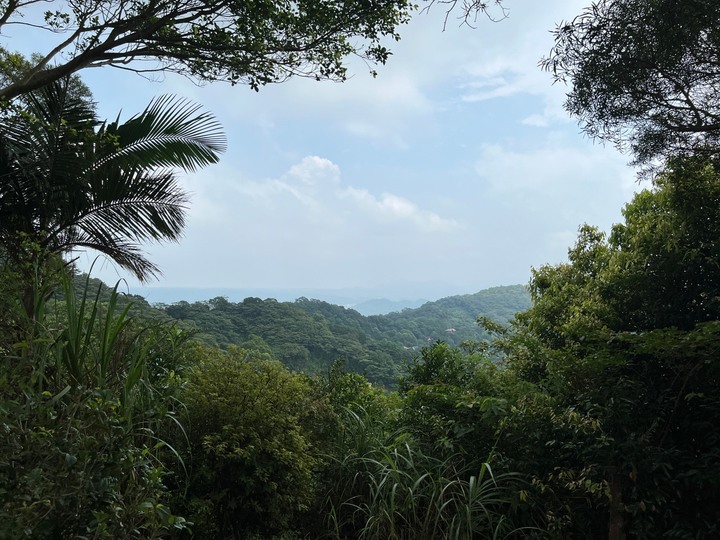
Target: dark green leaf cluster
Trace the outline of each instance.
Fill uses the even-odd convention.
[[[497,472],[484,460],[480,448],[470,448],[469,453],[444,451],[440,441],[429,442],[434,435],[428,432],[420,438],[415,437],[427,426],[407,422],[418,403],[395,394],[379,393],[357,375],[344,373],[337,364],[320,381],[321,395],[327,395],[338,426],[324,444],[324,462],[319,470],[319,495],[315,513],[322,517],[304,523],[303,528],[312,537],[345,538],[485,538],[518,532],[518,495],[523,480],[516,475]],[[433,357],[454,357],[455,352],[442,344],[424,352]]]
[[[317,461],[311,437],[303,427],[314,412],[311,389],[306,380],[290,372],[279,363],[262,354],[231,347],[227,352],[203,347],[194,349],[192,365],[182,396],[187,412],[185,423],[188,440],[186,461],[193,464],[188,490],[179,507],[191,512],[196,529],[195,538],[245,538],[255,533],[264,538],[287,531],[300,513],[308,508],[314,495],[312,473]]]
[[[652,189],[640,192],[624,211],[625,223],[615,226],[609,238],[592,227],[584,226],[566,264],[536,269],[532,281],[533,307],[517,319],[514,331],[503,336],[509,372],[534,385],[535,391],[514,405],[513,412],[503,421],[497,448],[516,470],[533,474],[540,494],[576,502],[567,506],[548,506],[548,525],[565,535],[591,530],[594,538],[606,536],[608,529],[637,538],[656,538],[663,534],[709,539],[717,535],[718,511],[710,501],[718,488],[719,456],[717,452],[720,382],[717,359],[720,281],[718,237],[720,173],[716,163],[702,158],[674,159]]]
[[[118,292],[112,291],[104,303],[87,288],[77,297],[69,280],[65,281],[64,301],[51,301],[52,310],[43,302],[24,328],[23,341],[17,341],[18,332],[0,334],[2,357],[0,365],[0,413],[4,427],[0,445],[0,538],[154,538],[185,528],[185,520],[173,514],[167,505],[166,466],[160,459],[165,444],[158,436],[165,422],[172,422],[178,387],[173,371],[178,359],[165,332],[137,325],[126,309],[118,309]]]
[[[140,72],[174,71],[204,81],[220,80],[246,84],[255,89],[265,84],[282,81],[294,75],[325,79],[342,80],[346,77],[345,57],[355,54],[373,63],[384,63],[391,53],[383,43],[383,38],[398,39],[397,27],[408,21],[413,6],[405,0],[320,0],[296,2],[278,2],[274,0],[239,1],[235,0],[175,2],[113,0],[91,4],[74,1],[68,2],[48,21],[36,23],[61,38],[59,46],[41,56],[19,73],[12,82],[0,88],[0,100],[9,100],[88,67],[113,65]],[[26,8],[35,1],[0,4],[0,29],[26,16]]]
[[[705,0],[599,0],[572,21],[561,23],[555,31],[555,46],[542,65],[553,73],[555,80],[570,83],[566,109],[579,119],[583,128],[590,136],[614,142],[623,147],[629,145],[637,163],[646,165],[679,153],[714,152],[720,142],[720,68],[720,4]]]

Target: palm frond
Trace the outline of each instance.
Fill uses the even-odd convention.
[[[33,157],[32,162],[27,155],[23,162],[33,164],[41,171],[47,185],[72,185],[77,178],[79,172],[85,165],[81,160],[84,148],[90,145],[95,137],[95,128],[98,124],[94,109],[94,104],[78,97],[72,91],[70,81],[57,81],[28,96],[28,107],[22,120],[25,125],[19,134],[31,143]]]
[[[58,81],[27,97],[27,106],[23,113],[6,118],[0,136],[0,200],[2,228],[9,233],[23,232],[29,234],[44,230],[48,224],[55,222],[67,204],[83,191],[77,173],[84,167],[80,150],[88,145],[88,141],[94,137],[94,127],[97,123],[92,106],[74,97],[62,80]]]
[[[58,247],[63,251],[70,250],[77,246],[95,249],[115,260],[120,266],[133,272],[143,282],[159,274],[158,269],[142,257],[139,244],[146,241],[179,240],[184,228],[187,203],[187,194],[178,186],[173,172],[167,171],[150,174],[140,169],[129,171],[117,171],[110,177],[103,175],[102,183],[92,184],[91,196],[85,205],[72,216],[68,223],[59,224],[54,232]]]
[[[188,171],[193,171],[200,167],[217,162],[220,154],[226,150],[226,140],[221,126],[209,112],[199,112],[201,107],[186,100],[172,96],[163,96],[152,101],[143,112],[121,124],[118,120],[101,128],[100,135],[117,144],[115,151],[110,153],[101,160],[100,165],[112,160],[141,163],[148,167],[178,167]]]
[[[157,171],[151,174],[140,168],[129,170],[114,170],[112,174],[102,175],[102,182],[92,183],[92,197],[82,211],[77,213],[74,220],[77,226],[84,229],[99,227],[108,228],[116,233],[138,241],[151,240],[179,240],[184,226],[188,200],[187,195],[178,184],[172,171]]]
[[[174,171],[179,168],[189,171],[217,162],[226,145],[222,129],[213,116],[188,101],[170,96],[165,96],[152,101],[143,112],[123,123],[118,120],[98,127],[94,104],[72,88],[70,80],[54,83],[28,96],[22,113],[5,115],[0,133],[0,250],[9,253],[23,235],[51,252],[65,253],[78,247],[92,249],[104,254],[144,281],[159,274],[159,269],[144,257],[139,244],[146,241],[179,240],[184,229],[188,198],[177,182]]]
[[[67,250],[74,250],[90,249],[105,255],[120,267],[132,273],[140,282],[146,282],[159,277],[162,273],[159,267],[147,259],[138,245],[103,231],[97,236],[93,236],[85,231],[74,230],[64,231],[60,244]]]

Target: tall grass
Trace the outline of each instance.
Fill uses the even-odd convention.
[[[67,278],[64,283],[64,327],[55,339],[53,349],[57,362],[56,373],[78,387],[93,388],[108,392],[118,400],[123,413],[129,421],[135,412],[153,410],[153,391],[147,368],[146,347],[143,339],[146,328],[142,327],[138,329],[132,327],[132,318],[129,314],[132,304],[128,303],[123,309],[119,305],[120,295],[118,291],[119,283],[114,286],[106,300],[102,301],[102,285],[91,297],[89,275],[78,299],[74,291],[72,280]]]
[[[328,528],[330,537],[341,538],[404,540],[437,538],[459,540],[476,538],[489,539],[512,537],[520,533],[513,519],[523,482],[518,475],[510,473],[494,474],[490,464],[484,463],[479,470],[472,471],[462,467],[460,456],[452,456],[442,459],[423,453],[406,437],[391,436],[386,442],[377,437],[378,431],[371,426],[372,419],[355,412],[348,415],[345,427],[350,433],[346,438],[347,448],[335,471],[338,480],[328,506]],[[353,452],[353,442],[363,452]]]
[[[134,324],[127,307],[121,307],[117,286],[107,295],[91,293],[88,280],[83,291],[76,296],[69,276],[63,285],[64,298],[48,301],[45,294],[38,296],[31,322],[20,342],[7,349],[18,354],[7,354],[0,366],[0,418],[6,429],[0,441],[0,538],[153,538],[184,527],[183,519],[173,515],[163,503],[166,493],[162,480],[166,470],[161,453],[166,445],[157,436],[159,426],[168,412],[168,395],[151,384],[146,353],[148,346],[147,326]]]
[[[512,475],[505,474],[496,477],[487,463],[475,474],[455,468],[453,458],[442,460],[422,453],[406,444],[389,451],[385,450],[362,459],[366,471],[362,479],[369,487],[369,496],[365,501],[347,502],[365,523],[359,535],[361,539],[386,538],[390,539],[439,538],[466,539],[475,537],[500,538],[507,536],[513,528],[507,516],[513,504],[513,493],[510,487],[511,481],[518,480]]]

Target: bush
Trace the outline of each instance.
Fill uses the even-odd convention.
[[[288,532],[296,516],[308,507],[313,497],[312,471],[317,462],[310,443],[302,428],[302,421],[310,407],[311,389],[304,378],[289,371],[266,355],[231,347],[226,353],[215,349],[197,348],[197,362],[189,375],[183,396],[187,409],[192,472],[190,488],[187,498],[194,527],[194,538],[250,538],[254,533],[265,537]]]

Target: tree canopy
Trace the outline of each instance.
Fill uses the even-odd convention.
[[[681,537],[710,538],[717,535],[717,507],[707,502],[718,487],[718,368],[720,271],[718,265],[718,164],[709,159],[674,158],[652,188],[641,192],[624,208],[624,223],[616,225],[608,237],[594,227],[584,226],[566,264],[544,266],[534,271],[531,286],[534,306],[519,317],[515,331],[505,335],[508,371],[536,386],[539,395],[521,405],[504,426],[506,432],[497,450],[513,457],[515,470],[531,470],[557,493],[584,485],[584,497],[595,498],[596,509],[575,507],[570,523],[584,533],[595,528],[594,537],[608,538],[608,522],[633,538]],[[557,434],[557,421],[564,416],[576,424],[575,433]],[[542,424],[541,415],[550,415],[545,428],[521,427]],[[605,495],[588,487],[594,484],[605,490]],[[609,513],[598,521],[598,507]],[[534,441],[521,432],[534,433]]]
[[[0,35],[12,25],[23,25],[43,30],[58,37],[51,49],[40,53],[29,66],[18,71],[14,80],[0,88],[0,100],[9,100],[85,68],[109,65],[145,74],[173,71],[200,81],[225,81],[244,84],[256,89],[265,84],[284,81],[292,76],[309,76],[317,79],[344,80],[346,76],[345,58],[355,55],[372,64],[385,63],[391,53],[385,43],[399,39],[398,27],[409,21],[414,4],[406,0],[302,0],[297,2],[270,0],[241,1],[235,0],[71,0],[62,3],[43,0],[2,0],[0,4]],[[438,4],[450,13],[457,8],[461,20],[471,22],[482,12],[495,19],[493,6],[504,16],[503,0],[495,0],[490,4],[477,0],[430,0],[427,7]],[[0,63],[13,63],[13,55],[0,47]],[[47,8],[40,17],[41,4]]]
[[[571,84],[565,105],[568,112],[578,118],[584,130],[592,137],[613,142],[622,147],[629,146],[638,164],[646,165],[674,154],[695,152],[720,143],[720,3],[704,0],[599,0],[572,21],[561,23],[555,31],[555,44],[550,54],[542,63],[558,81]]]
[[[342,60],[350,54],[358,54],[372,62],[385,62],[390,52],[379,43],[383,37],[397,38],[396,27],[407,20],[411,5],[405,0],[380,0],[343,2],[335,0],[319,0],[295,2],[221,0],[217,1],[180,0],[100,0],[89,2],[74,0],[61,4],[52,2],[41,21],[25,21],[24,16],[39,0],[9,0],[1,4],[0,29],[12,24],[37,26],[58,35],[58,42],[15,81],[0,91],[0,97],[10,99],[84,68],[110,65],[145,73],[171,70],[202,80],[225,80],[235,83],[247,83],[256,88],[264,84],[283,80],[292,75],[310,75],[318,78],[343,79],[345,72]]]

